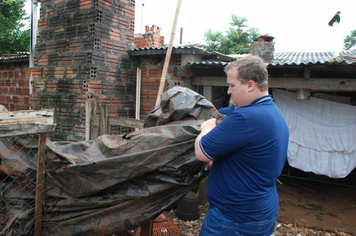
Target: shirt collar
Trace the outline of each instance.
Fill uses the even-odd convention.
[[[250,105],[253,105],[258,104],[263,102],[272,100],[272,99],[271,95],[266,95],[264,96],[263,96],[253,101],[254,102]]]

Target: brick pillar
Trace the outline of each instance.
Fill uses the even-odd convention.
[[[250,52],[253,56],[254,55],[261,57],[264,61],[265,63],[269,63],[272,62],[273,58],[274,50],[274,43],[273,41],[274,37],[266,35],[263,35],[254,40],[256,41],[256,43],[251,45],[250,48]]]
[[[97,112],[103,104],[107,105],[108,115],[116,116],[134,117],[135,111],[135,74],[130,73],[135,70],[129,60],[127,48],[134,44],[134,22],[135,0],[58,0],[54,1],[42,0],[38,25],[38,34],[35,55],[35,66],[33,70],[33,93],[30,99],[30,103],[34,109],[49,108],[55,108],[56,131],[52,138],[56,140],[72,140],[76,141],[85,139],[85,104],[87,99],[95,99],[97,104]]]

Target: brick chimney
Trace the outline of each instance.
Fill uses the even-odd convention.
[[[135,34],[134,39],[135,46],[139,48],[161,47],[164,46],[164,36],[161,36],[160,34],[161,28],[154,25],[153,24],[151,28],[148,26],[145,27],[145,33],[143,34]]]
[[[260,57],[267,63],[268,63],[272,62],[273,58],[274,50],[274,43],[273,41],[274,37],[267,35],[262,35],[257,38],[257,39],[253,40],[257,42],[255,43],[250,46],[250,54],[255,55]]]
[[[109,1],[103,0],[40,0],[41,4],[37,41],[35,52],[35,64],[32,75],[33,79],[31,83],[34,92],[30,97],[30,105],[35,109],[54,108],[54,120],[57,125],[52,138],[56,140],[83,140],[85,136],[85,111],[86,102],[94,102],[97,113],[103,105],[107,108],[108,116],[114,116],[135,117],[135,108],[134,104],[136,87],[135,69],[130,60],[127,49],[134,41],[134,31],[135,1],[121,0],[113,0]]]

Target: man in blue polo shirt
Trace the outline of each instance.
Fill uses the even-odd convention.
[[[268,93],[268,73],[263,60],[258,57],[250,55],[230,63],[225,69],[227,76],[228,92],[235,107],[217,126],[215,118],[205,121],[201,126],[201,132],[195,142],[195,152],[198,159],[204,162],[213,162],[209,174],[207,188],[207,196],[209,203],[209,208],[202,225],[200,236],[215,235],[268,236],[273,233],[279,208],[278,194],[276,188],[277,179],[283,168],[287,154],[289,135],[288,127],[282,114]]]

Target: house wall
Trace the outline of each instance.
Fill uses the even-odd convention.
[[[23,61],[0,63],[0,104],[5,106],[9,111],[28,110],[29,108],[29,71],[28,60]]]

